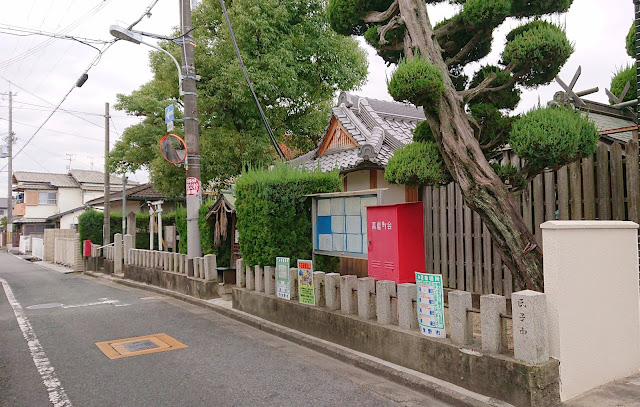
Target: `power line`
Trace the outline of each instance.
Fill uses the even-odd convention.
[[[93,141],[97,141],[102,142],[103,140],[75,134],[71,133],[64,132],[47,128],[42,128],[42,130],[56,133],[64,135],[76,137],[85,139]],[[13,124],[14,123],[34,128],[38,128],[40,126],[37,126],[13,120]],[[7,121],[8,119],[0,117],[0,120],[4,120]]]
[[[60,107],[62,103],[66,100],[69,94],[75,89],[76,85],[75,83],[63,97],[60,102],[56,105],[54,110],[49,114],[42,124],[38,127],[34,133],[13,157],[13,159],[23,151],[24,149],[38,133],[53,115]],[[116,41],[106,44],[98,55],[90,63],[83,73],[85,74],[94,66],[98,63],[103,53],[107,51]],[[145,16],[150,15],[150,11],[159,0],[154,0],[139,19],[128,27],[129,30],[136,24],[140,22]],[[5,78],[0,76],[0,77],[11,84],[18,85]],[[82,119],[101,128],[104,128],[83,118]],[[48,103],[49,102],[38,96],[35,97]],[[105,3],[112,1],[110,0],[105,0]],[[31,94],[32,93],[23,89],[27,93]]]
[[[14,107],[12,108],[22,110],[43,111],[50,111],[54,108],[20,101],[16,102],[24,105],[33,106],[33,107]],[[75,110],[65,109],[60,108],[59,110],[66,113],[75,114],[80,114],[84,115],[104,117],[104,114],[88,112]],[[136,119],[140,120],[142,118],[138,116],[118,115],[109,115],[112,117],[121,118]],[[8,106],[0,105],[0,108]]]
[[[11,64],[24,59],[46,48],[54,42],[56,38],[51,38],[29,49],[18,55],[7,60],[0,62],[0,68],[6,67]],[[57,34],[63,35],[78,27],[86,20],[94,15],[113,0],[104,0],[92,8],[82,16],[66,27]]]
[[[43,98],[31,92],[20,86],[16,83],[0,75],[0,79],[2,79],[21,90],[52,106],[55,108],[54,112],[59,109],[59,104],[57,106]],[[98,62],[101,56],[113,43],[111,43],[106,46],[98,56],[96,56],[89,66],[84,72],[85,73]],[[103,126],[97,124],[90,121],[85,118],[72,113],[68,113],[74,116],[99,128],[103,128]],[[73,87],[71,90],[75,89],[75,83]]]

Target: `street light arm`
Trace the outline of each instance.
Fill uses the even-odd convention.
[[[183,93],[182,80],[182,74],[180,65],[178,62],[171,53],[164,49],[155,45],[148,43],[144,41],[140,41],[140,43],[146,45],[155,49],[163,52],[169,56],[175,64],[177,68],[178,72],[179,88],[179,96],[183,96],[184,92]]]

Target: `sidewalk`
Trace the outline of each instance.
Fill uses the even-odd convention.
[[[568,407],[601,407],[608,406],[623,407],[640,406],[640,372],[619,380],[607,384],[590,391],[563,404]]]
[[[69,274],[75,272],[70,268],[60,265],[49,262],[38,260],[40,261],[32,261],[33,257],[28,254],[17,254],[9,252],[11,254],[23,260],[47,269],[58,272],[64,274]]]

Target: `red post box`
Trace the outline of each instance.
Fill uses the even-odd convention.
[[[415,282],[415,272],[425,273],[425,262],[423,222],[423,211],[422,202],[372,206],[367,207],[368,272],[368,276],[380,280],[390,280],[400,283]]]
[[[91,255],[91,243],[93,243],[89,240],[84,240],[83,243],[83,256],[86,257],[90,257]]]

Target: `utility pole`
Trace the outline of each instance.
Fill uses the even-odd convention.
[[[122,182],[123,180],[122,197],[122,235],[124,236],[127,232],[126,223],[127,219],[126,206],[126,195],[127,177],[123,175]]]
[[[7,201],[7,243],[12,242],[11,238],[12,228],[12,211],[13,207],[12,190],[12,162],[13,138],[14,134],[12,130],[12,97],[13,95],[10,91],[8,95],[9,96],[8,135],[8,188],[7,192],[8,196]]]
[[[198,224],[199,210],[201,202],[201,184],[199,144],[199,127],[197,117],[196,75],[194,61],[194,46],[191,40],[192,36],[189,32],[192,28],[192,21],[190,0],[180,0],[181,35],[184,35],[181,55],[182,65],[181,72],[183,79],[182,83],[183,88],[185,141],[187,146],[186,168],[187,186],[187,258],[201,257],[202,253],[200,241],[200,233]]]
[[[109,147],[109,104],[108,101],[105,105],[105,148],[104,179],[104,213],[103,236],[103,245],[106,245],[110,243],[110,177],[108,169]]]

